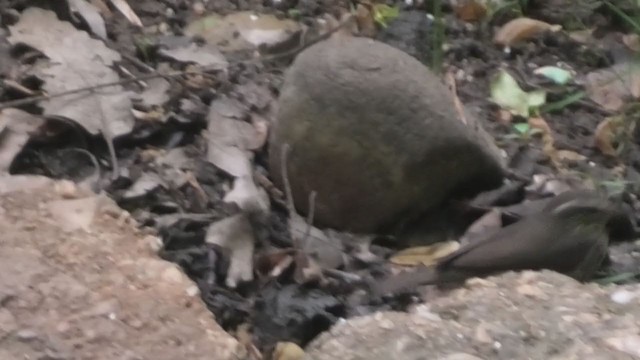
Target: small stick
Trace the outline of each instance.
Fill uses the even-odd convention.
[[[306,246],[308,238],[311,232],[313,225],[315,209],[315,203],[316,195],[317,195],[316,191],[312,191],[309,195],[309,206],[307,220],[307,227],[303,237],[302,243]]]
[[[2,102],[0,104],[0,110],[7,108],[32,104],[39,101],[85,92],[112,86],[147,80],[160,77],[172,77],[181,76],[190,73],[194,73],[194,71],[180,71],[164,74],[156,73],[138,77],[132,78],[86,87],[79,88],[50,95],[41,95],[20,99]]]
[[[291,214],[295,214],[295,208],[294,206],[292,192],[288,176],[287,159],[291,148],[289,144],[283,144],[281,151],[281,163],[282,168],[281,173],[285,195],[285,200],[288,212]]]

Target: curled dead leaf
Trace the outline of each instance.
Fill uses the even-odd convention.
[[[513,20],[505,24],[498,30],[494,36],[494,43],[506,46],[510,46],[516,43],[533,37],[541,33],[548,31],[556,32],[562,29],[562,25],[553,25],[545,22],[524,17]]]
[[[551,136],[552,138],[552,130],[544,118],[540,117],[533,117],[528,119],[529,126],[533,129],[538,129],[543,135]]]
[[[566,162],[579,162],[587,160],[587,157],[578,153],[574,151],[568,150],[558,150],[556,154],[557,154],[559,160]]]
[[[617,153],[613,144],[615,137],[615,124],[610,117],[600,122],[596,128],[594,135],[595,145],[603,154],[616,157]]]
[[[607,110],[616,111],[620,110],[626,102],[632,99],[636,99],[640,97],[640,66],[632,62],[617,64],[609,68],[596,70],[586,75],[586,82],[585,86],[587,93],[592,100]]]
[[[631,50],[635,52],[640,52],[640,35],[635,33],[631,33],[633,34],[626,34],[622,36],[622,42]]]
[[[397,253],[390,259],[391,263],[398,265],[411,266],[416,266],[421,264],[425,266],[430,266],[435,265],[438,260],[455,251],[461,246],[457,241],[446,241],[427,246],[421,246],[405,249]]]
[[[454,11],[457,17],[462,20],[468,22],[476,22],[486,17],[487,13],[487,9],[486,5],[481,2],[477,0],[465,0],[454,6]]]

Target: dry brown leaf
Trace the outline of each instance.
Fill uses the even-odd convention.
[[[616,157],[617,153],[613,144],[615,137],[615,124],[612,118],[608,117],[598,124],[595,131],[594,135],[595,145],[603,154]]]
[[[559,160],[567,162],[578,162],[587,160],[587,157],[576,152],[568,150],[558,150],[556,153]]]
[[[454,7],[454,11],[457,17],[462,20],[468,22],[476,22],[485,18],[487,14],[487,10],[486,5],[476,0],[466,0],[459,4]]]
[[[541,117],[532,117],[528,119],[528,122],[531,128],[540,130],[542,132],[543,136],[550,136],[552,139],[552,130],[551,128],[546,121]]]
[[[560,160],[556,149],[554,144],[554,140],[553,133],[551,128],[546,121],[541,117],[533,117],[528,119],[528,123],[532,129],[537,129],[541,131],[542,135],[543,148],[543,152],[550,158],[555,167],[560,167],[561,165]]]
[[[494,36],[494,42],[501,45],[508,46],[512,45],[520,41],[528,39],[547,31],[557,31],[562,29],[562,25],[554,25],[541,21],[523,17],[512,20],[501,27]]]
[[[585,44],[592,43],[594,40],[592,35],[594,31],[594,29],[585,29],[583,30],[573,31],[568,34],[571,39],[581,44]]]
[[[633,34],[626,34],[622,36],[622,41],[627,47],[633,51],[638,52],[640,52],[640,35],[635,33],[631,33]]]
[[[304,358],[305,354],[304,350],[294,343],[290,342],[278,342],[274,350],[273,355],[273,360],[300,360]]]
[[[400,251],[390,258],[391,263],[398,265],[411,266],[415,266],[419,265],[430,266],[435,265],[438,260],[455,251],[461,246],[457,241],[447,241],[433,244],[434,245],[413,247]]]
[[[376,28],[374,18],[372,13],[369,8],[362,4],[358,4],[356,10],[355,17],[358,28],[360,34],[369,37],[373,37],[376,33]]]
[[[585,88],[591,100],[592,100],[607,110],[616,111],[620,110],[628,99],[640,97],[640,66],[632,63],[621,63],[606,69],[597,70],[587,74]]]

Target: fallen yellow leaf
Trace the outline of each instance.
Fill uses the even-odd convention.
[[[454,6],[454,11],[457,17],[462,20],[468,22],[476,22],[483,19],[487,14],[487,9],[485,5],[480,2],[476,0],[466,0]]]
[[[516,43],[533,37],[541,33],[548,31],[557,31],[562,29],[562,25],[554,25],[541,21],[523,17],[512,20],[505,24],[498,30],[494,36],[494,42],[501,45],[510,46]]]
[[[447,241],[433,244],[433,245],[408,248],[401,251],[392,256],[390,260],[393,264],[408,266],[416,266],[421,264],[425,266],[430,266],[435,265],[438,260],[455,251],[461,246],[457,241]]]

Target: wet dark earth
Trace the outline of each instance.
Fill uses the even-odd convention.
[[[278,341],[291,341],[303,346],[340,319],[381,310],[402,310],[421,300],[417,291],[382,297],[371,297],[367,285],[392,272],[387,258],[403,246],[385,237],[375,238],[370,248],[375,257],[363,256],[361,246],[336,246],[342,265],[336,269],[315,269],[315,274],[301,276],[301,270],[313,269],[295,250],[289,233],[287,209],[282,192],[272,184],[266,145],[255,148],[253,162],[257,183],[266,189],[272,202],[268,217],[249,218],[256,244],[253,253],[254,279],[232,288],[224,284],[230,272],[232,254],[225,247],[205,241],[210,224],[243,212],[237,205],[224,200],[235,178],[207,160],[207,140],[203,133],[207,128],[209,104],[219,98],[233,99],[232,111],[238,119],[250,123],[273,119],[285,69],[290,65],[291,56],[283,56],[272,61],[255,60],[255,49],[224,52],[230,65],[224,70],[172,77],[160,118],[153,121],[137,120],[133,132],[113,140],[119,169],[114,168],[107,142],[66,119],[49,119],[46,132],[32,136],[8,168],[12,174],[38,174],[81,182],[89,180],[96,189],[106,191],[143,226],[155,228],[164,240],[160,257],[179,264],[198,285],[203,299],[221,326],[231,333],[249,332],[254,346],[267,355]],[[566,189],[587,184],[604,190],[627,206],[630,215],[610,224],[611,245],[609,258],[595,280],[607,282],[637,282],[640,277],[640,244],[632,242],[636,239],[640,169],[640,134],[632,128],[617,156],[604,155],[593,140],[596,126],[613,113],[584,96],[574,97],[584,88],[583,75],[615,65],[624,55],[624,44],[610,34],[627,33],[632,28],[617,13],[603,4],[583,13],[577,1],[575,11],[559,11],[558,1],[530,1],[527,8],[507,7],[486,22],[470,23],[458,19],[450,5],[444,4],[443,71],[455,77],[458,96],[479,118],[508,157],[512,181],[500,189],[479,195],[460,208],[458,201],[447,209],[449,231],[459,236],[475,221],[495,207],[503,208],[503,225],[515,221],[530,209],[525,200],[548,198]],[[184,71],[188,66],[163,56],[163,50],[184,39],[185,28],[197,19],[200,12],[225,15],[247,10],[291,18],[310,26],[313,39],[317,19],[329,15],[337,17],[351,4],[335,0],[227,1],[142,0],[129,2],[146,27],[165,26],[169,35],[145,34],[118,15],[106,19],[109,46],[127,56],[120,65],[138,77],[163,67]],[[547,108],[541,114],[551,131],[554,149],[583,155],[584,159],[565,158],[554,164],[546,136],[519,134],[514,125],[528,122],[523,118],[502,119],[498,106],[489,100],[491,78],[500,68],[509,70],[526,92],[538,88],[548,89]],[[431,15],[435,0],[410,4],[398,3],[399,17],[378,29],[374,38],[407,52],[427,65],[433,65],[436,22]],[[593,44],[586,45],[564,32],[543,33],[506,50],[492,43],[492,30],[521,15],[520,10],[530,17],[555,23],[580,23],[582,28],[595,29]],[[54,10],[61,19],[69,19],[68,9],[45,2],[0,0],[1,23],[5,28],[15,22],[22,10],[39,5]],[[560,87],[531,73],[536,67],[566,65],[577,73],[576,82]],[[34,52],[11,50],[11,61],[26,67]],[[0,103],[25,96],[6,87],[0,89]],[[38,86],[37,79],[26,77],[18,79],[32,89]],[[277,48],[262,49],[278,55],[292,47],[280,44],[285,50]],[[139,103],[136,109],[147,114],[157,109]],[[24,105],[22,110],[40,111],[36,105]],[[0,74],[5,80],[15,76],[5,72]],[[135,91],[135,83],[124,86]],[[629,118],[638,118],[630,109]],[[148,46],[140,47],[142,37]]]

